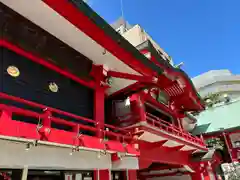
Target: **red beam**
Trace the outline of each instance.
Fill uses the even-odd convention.
[[[136,83],[130,85],[116,92],[115,92],[109,96],[107,97],[113,99],[116,97],[119,99],[120,98],[121,98],[127,94],[132,95],[133,91],[134,93],[137,92],[137,93],[148,87],[150,86],[148,85],[140,82],[136,82]]]
[[[153,77],[138,75],[126,73],[119,72],[113,71],[108,71],[107,75],[112,77],[125,79],[138,81],[140,82],[153,83],[154,81]]]
[[[76,76],[52,64],[41,58],[34,55],[30,52],[24,50],[19,47],[16,46],[5,40],[1,39],[0,40],[0,46],[4,47],[22,56],[27,58],[27,59],[42,65],[50,69],[71,79],[87,87],[91,88],[95,88],[95,82],[90,80],[91,81],[87,81],[83,80]]]
[[[141,161],[145,161],[148,160],[148,161],[161,163],[170,164],[177,165],[175,164],[182,165],[186,165],[190,163],[189,160],[189,154],[185,152],[181,151],[175,151],[170,148],[162,146],[162,147],[151,149],[144,149],[140,147],[140,151],[141,149],[139,161],[141,166]],[[140,167],[140,169],[145,168],[147,167]]]

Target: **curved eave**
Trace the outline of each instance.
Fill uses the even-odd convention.
[[[149,40],[146,41],[138,46],[137,47],[138,50],[140,51],[144,51],[146,50],[151,53],[151,57],[152,55],[155,59],[157,64],[165,71],[171,75],[176,76],[174,77],[179,77],[179,76],[184,79],[184,83],[185,82],[187,87],[186,89],[193,94],[194,102],[192,102],[188,105],[189,107],[190,108],[186,110],[202,110],[206,107],[204,107],[204,103],[200,96],[196,90],[196,89],[188,75],[182,70],[178,68],[173,67],[172,65],[162,58]]]

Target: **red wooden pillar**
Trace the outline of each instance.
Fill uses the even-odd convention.
[[[210,175],[209,177],[209,173],[206,169],[203,173],[204,180],[211,180]]]
[[[92,74],[94,76],[96,83],[96,85],[94,93],[94,118],[96,122],[97,131],[97,135],[99,138],[103,138],[104,122],[105,117],[104,112],[105,112],[104,107],[105,93],[106,87],[104,84],[105,81],[104,72],[103,66],[94,66]]]
[[[104,113],[105,109],[104,111],[104,104],[105,88],[103,87],[97,87],[95,91],[94,102],[94,118],[96,122],[97,132],[97,136],[101,138],[102,138],[103,134],[104,126],[104,117],[105,119]]]
[[[4,123],[3,124],[8,122],[6,121],[11,121],[12,119],[12,113],[9,111],[5,110],[1,111],[0,109],[0,120],[1,122],[0,123]]]
[[[51,126],[51,115],[52,115],[50,111],[46,108],[45,110],[44,108],[44,116],[43,114],[44,117],[42,121],[42,125],[45,127],[50,128]]]
[[[203,172],[204,180],[216,180],[216,178],[214,170],[212,169],[212,165],[209,163],[208,163],[205,168]]]
[[[180,130],[183,130],[182,121],[181,119],[185,117],[186,116],[182,113],[177,111],[179,110],[177,109],[176,108],[174,102],[170,102],[170,107],[174,114],[176,120],[173,122],[174,125],[180,128]]]
[[[215,173],[212,168],[210,164],[207,164],[204,168],[204,169],[196,171],[196,172],[191,174],[191,176],[192,180],[217,180],[216,175],[213,173]]]
[[[15,130],[14,127],[10,126],[11,123],[9,122],[12,121],[12,112],[7,110],[2,110],[2,112],[0,108],[0,132],[5,134],[6,135],[12,136],[12,132],[13,133],[15,134]]]
[[[95,170],[94,173],[94,180],[111,180],[111,171],[107,169],[105,170]]]
[[[194,180],[202,180],[202,174],[199,172],[194,172],[196,173],[191,174],[191,179]]]
[[[131,112],[136,115],[139,115],[139,121],[146,121],[146,114],[144,105],[144,101],[139,94],[135,94],[133,95],[132,95],[130,100],[131,102]]]
[[[227,147],[228,152],[229,152],[232,163],[236,158],[235,155],[233,152],[234,152],[233,149],[232,143],[230,138],[229,134],[228,134],[224,132],[223,135],[225,142],[225,143]]]
[[[135,170],[128,170],[127,176],[128,176],[127,180],[137,180],[137,171]]]

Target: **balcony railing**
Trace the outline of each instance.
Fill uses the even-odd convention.
[[[204,146],[205,146],[204,141],[202,139],[192,135],[188,132],[182,130],[184,129],[181,129],[174,125],[155,116],[149,113],[147,113],[146,116],[146,122],[150,125],[155,127],[166,132],[174,135],[184,139],[191,142]]]
[[[6,103],[0,103],[0,135],[21,137],[41,140],[52,141],[56,143],[60,143],[74,145],[73,137],[78,137],[82,136],[86,139],[92,136],[95,138],[95,142],[101,143],[99,139],[105,140],[107,145],[111,146],[108,141],[112,141],[112,144],[121,143],[117,145],[117,146],[130,143],[132,139],[132,135],[127,131],[121,128],[106,124],[101,125],[99,129],[99,125],[96,121],[57,109],[26,100],[16,97],[5,94],[0,92],[0,100],[5,100],[24,105],[31,108],[22,108]],[[20,116],[24,118],[31,118],[33,122],[27,122],[17,119],[13,119],[13,115]],[[46,130],[52,131],[49,136],[51,137],[51,133],[56,132],[53,139],[49,138],[43,138],[46,134]],[[53,127],[52,128],[52,124],[55,124],[63,126],[69,127],[68,130],[63,130]],[[63,118],[59,118],[59,115],[69,118],[75,120],[73,121],[67,120]],[[102,137],[97,137],[98,131],[101,131]],[[32,108],[37,109],[36,111],[28,109]],[[92,144],[92,146],[97,148],[96,144]],[[127,146],[119,148],[123,150]],[[56,137],[58,133],[60,137]],[[114,150],[113,149],[110,148],[109,150]],[[115,150],[117,150],[116,146]]]
[[[194,136],[188,132],[185,131],[172,124],[157,117],[149,113],[146,113],[146,122],[151,126],[170,134],[170,135],[174,135],[179,137],[183,139],[192,143],[195,143],[201,146],[205,146],[204,140],[196,136]],[[117,117],[118,121],[118,125],[127,129],[132,127],[132,125],[137,124],[140,122],[140,117],[137,115],[130,113],[127,114],[123,116],[119,116]]]

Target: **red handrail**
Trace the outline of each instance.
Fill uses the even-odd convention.
[[[26,100],[22,99],[23,98],[16,97],[3,93],[0,92],[0,99],[5,99],[13,101],[33,107],[48,111],[51,113],[56,113],[60,115],[64,115],[75,119],[81,121],[87,122],[93,124],[93,126],[73,122],[63,119],[55,117],[51,115],[51,121],[60,124],[68,126],[73,128],[77,126],[81,129],[93,132],[97,132],[96,124],[97,126],[97,122],[91,119],[90,119],[70,113],[57,109],[40,104]],[[4,104],[0,104],[0,110],[6,110],[12,113],[18,114],[23,116],[37,118],[42,119],[46,116],[45,115],[44,113],[40,113],[29,110],[8,105]],[[103,131],[105,136],[115,137],[117,139],[121,138],[127,140],[125,139],[130,139],[132,138],[130,133],[124,129],[115,127],[115,126],[104,124],[104,128]]]
[[[63,115],[79,120],[83,120],[87,122],[94,123],[95,123],[95,121],[87,118],[70,113],[57,109],[40,104],[33,102],[17,97],[16,97],[9,95],[0,92],[0,99],[4,99],[11,100],[17,102],[34,107],[38,108],[43,110],[46,109],[52,112]]]
[[[172,133],[190,141],[197,143],[201,145],[205,145],[204,144],[203,140],[197,137],[192,135],[188,132],[185,132],[183,131],[179,128],[168,122],[164,121],[157,117],[149,113],[147,113],[146,119],[149,124],[150,122],[150,124],[166,131]]]
[[[157,120],[164,124],[171,126],[172,126],[174,125],[170,123],[161,119],[156,116],[149,113],[146,113],[146,115],[152,117],[152,118]]]

